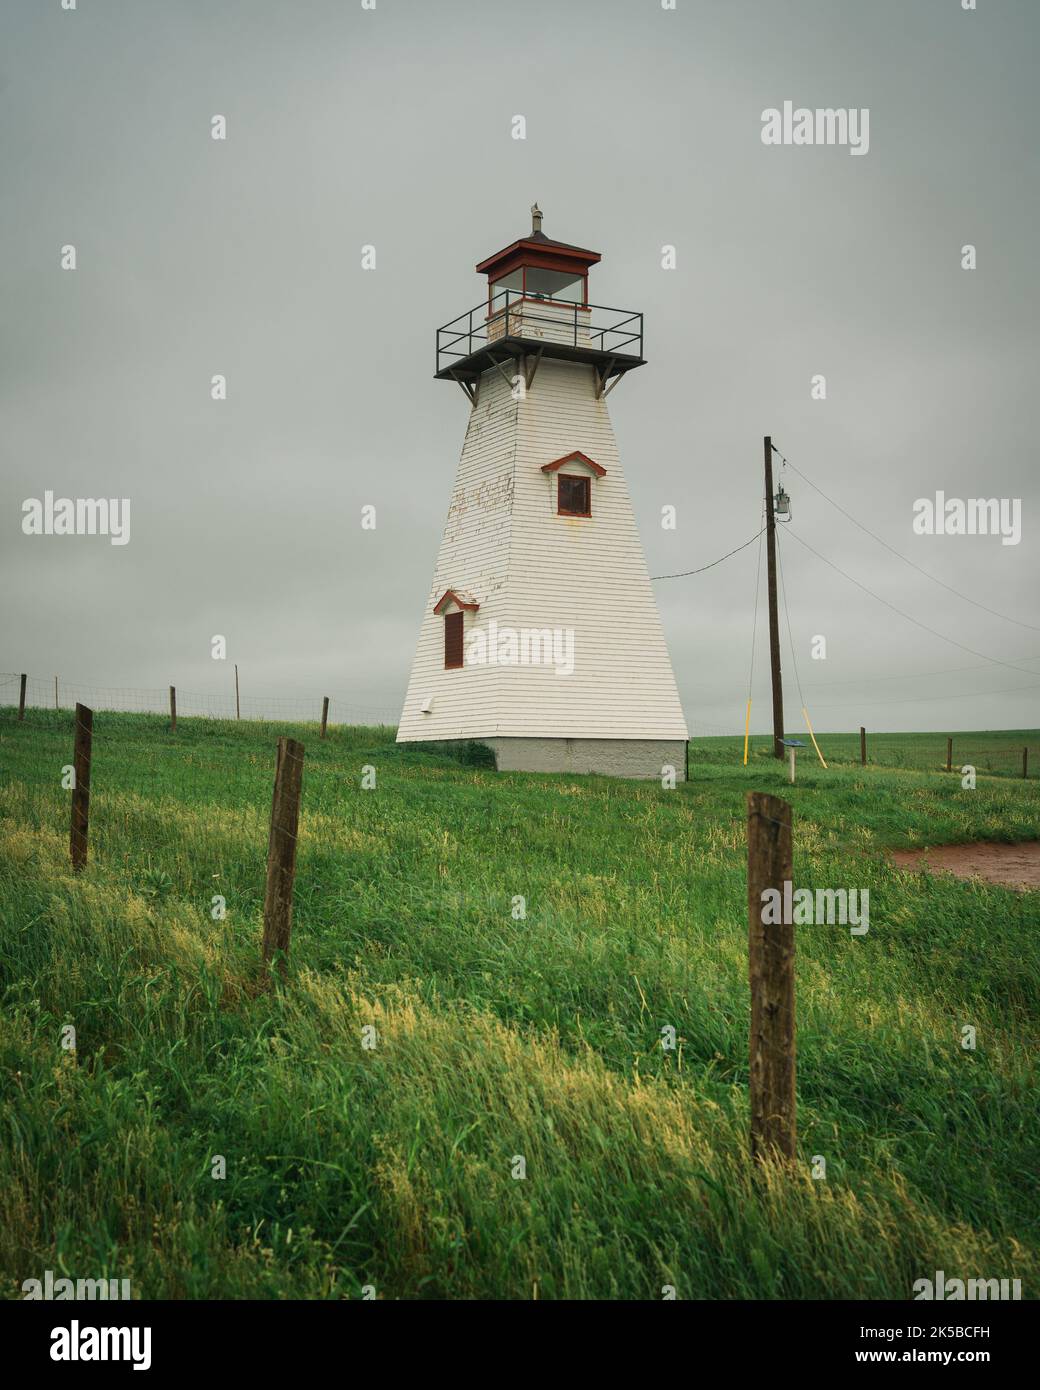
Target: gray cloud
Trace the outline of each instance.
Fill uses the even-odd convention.
[[[646,312],[648,366],[623,381],[610,403],[652,575],[704,565],[754,533],[761,499],[761,436],[768,432],[794,464],[897,549],[986,605],[1038,626],[1037,470],[1030,412],[1037,374],[1035,79],[1040,10],[1023,0],[962,12],[956,1],[713,5],[634,3],[394,3],[366,12],[348,0],[207,4],[85,0],[70,14],[54,0],[9,15],[0,84],[2,119],[2,468],[3,667],[115,686],[227,689],[237,659],[246,690],[342,692],[367,711],[399,709],[466,422],[462,392],[432,378],[433,330],[481,298],[475,262],[524,232],[536,197],[549,235],[601,249],[592,298]],[[923,634],[788,541],[783,554],[800,673],[817,728],[1035,727],[1038,693],[997,694],[1030,681]],[[755,547],[704,574],[655,586],[692,732],[741,729],[751,640]],[[967,647],[1040,671],[1040,635],[984,614],[902,565],[790,475],[797,533],[879,595]],[[132,498],[132,543],[22,536],[21,502],[44,492]],[[760,113],[784,102],[871,108],[871,152],[762,146]],[[1023,541],[913,535],[912,502],[935,493],[1023,498]],[[760,624],[754,727],[767,727],[767,661]],[[75,275],[58,271],[58,248],[73,242],[80,257]],[[209,659],[212,634],[228,635],[228,666]],[[212,374],[228,375],[229,401],[209,401]],[[828,401],[810,401],[809,377],[826,373]],[[978,245],[979,270],[959,269],[964,242]],[[228,142],[210,141],[209,119],[228,116]],[[678,531],[659,529],[662,504],[678,507]],[[377,245],[378,271],[359,269],[363,243]],[[378,530],[361,532],[362,504],[378,506]],[[662,244],[678,246],[678,270],[660,270]],[[828,636],[827,662],[808,657],[815,633]],[[509,138],[513,114],[527,116],[527,141]]]

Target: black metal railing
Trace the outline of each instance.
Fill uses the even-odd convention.
[[[443,371],[505,338],[528,340],[539,346],[561,345],[578,349],[588,349],[620,357],[643,359],[643,314],[638,312],[527,295],[518,290],[501,290],[494,295],[490,304],[485,300],[437,330],[436,351],[437,372]]]

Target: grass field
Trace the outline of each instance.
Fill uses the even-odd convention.
[[[0,1104],[0,1290],[8,1298],[49,1269],[77,1278],[130,1278],[135,1297],[358,1297],[367,1284],[382,1298],[660,1298],[667,1284],[682,1298],[907,1298],[921,1276],[1021,1278],[1026,1299],[1040,1288],[1037,1079],[1040,895],[895,872],[885,847],[1040,836],[1037,783],[980,772],[974,792],[943,772],[944,735],[884,736],[885,759],[915,765],[857,768],[858,735],[820,738],[837,760],[826,772],[803,753],[794,789],[758,738],[750,767],[739,766],[739,739],[691,746],[691,782],[674,790],[602,779],[496,773],[427,749],[396,747],[389,729],[339,728],[322,744],[315,728],[184,720],[175,736],[158,716],[95,714],[90,866],[75,878],[68,867],[69,794],[60,782],[71,755],[71,713],[32,710],[22,725],[0,712]],[[744,797],[750,788],[788,795],[794,806],[797,885],[870,889],[870,933],[820,926],[797,929],[799,1171],[754,1171],[747,1160],[748,993]],[[307,745],[291,968],[285,986],[262,990],[258,952],[276,734],[292,733]],[[957,737],[955,761],[984,738],[1019,759],[1032,731]],[[76,1028],[76,1053],[61,1049],[63,1025]],[[826,1157],[826,1180],[810,1177],[812,1155]],[[678,1050],[661,1049],[664,1026],[677,1029]],[[961,1049],[963,1026],[977,1029],[977,1050]],[[376,789],[361,790],[362,766],[376,768]],[[224,921],[210,915],[215,893],[227,900]]]

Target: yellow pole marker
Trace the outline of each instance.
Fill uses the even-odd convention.
[[[814,735],[807,710],[804,706],[802,710],[813,745],[824,768],[827,768],[827,765],[820,750]]]
[[[744,744],[743,759],[743,763],[746,767],[748,760],[748,748],[749,726],[751,702],[750,698],[747,703]]]

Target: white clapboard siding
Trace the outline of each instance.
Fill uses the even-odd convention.
[[[428,595],[398,736],[399,741],[493,736],[686,740],[687,732],[605,400],[595,400],[591,366],[543,359],[525,399],[516,401],[498,370],[485,372],[476,409],[472,410],[433,582]],[[432,608],[448,588],[463,591],[481,604],[477,612],[465,612],[466,653],[474,629],[486,630],[493,619],[500,628],[573,630],[574,671],[558,675],[553,666],[466,665],[458,670],[443,669],[443,619]],[[576,450],[608,470],[604,478],[591,478],[591,518],[557,516],[555,474],[542,473],[542,466]],[[422,703],[432,698],[431,713],[422,714]]]

